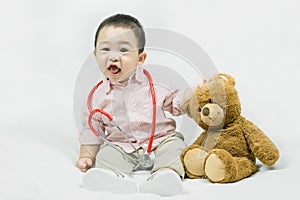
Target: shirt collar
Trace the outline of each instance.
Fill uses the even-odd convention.
[[[104,89],[106,93],[107,94],[111,92],[116,86],[125,87],[127,84],[132,83],[140,83],[144,82],[146,77],[145,76],[143,72],[143,70],[144,70],[142,66],[138,66],[133,74],[129,77],[128,81],[127,81],[123,83],[115,83],[111,82],[108,78],[104,79],[103,82]]]

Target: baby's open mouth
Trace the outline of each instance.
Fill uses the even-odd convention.
[[[108,69],[111,73],[116,75],[117,74],[121,71],[121,69],[114,65],[110,65]]]

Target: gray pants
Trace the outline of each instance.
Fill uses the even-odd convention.
[[[154,165],[151,170],[154,172],[162,168],[170,168],[174,170],[182,177],[184,177],[184,169],[180,159],[180,156],[186,145],[183,140],[183,136],[178,132],[176,135],[168,137],[160,143],[154,151],[155,156]],[[136,156],[140,153],[143,153],[143,149],[137,149],[141,152],[135,152],[128,154],[121,148],[115,145],[113,148],[111,145],[102,145],[97,155],[95,167],[100,168],[115,170],[128,174],[131,174],[135,170],[139,170],[136,167],[136,159],[132,159],[132,157]]]

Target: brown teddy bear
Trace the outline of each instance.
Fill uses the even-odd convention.
[[[189,117],[193,118],[200,127],[204,130],[192,145],[188,146],[183,152],[181,156],[181,160],[184,166],[187,176],[191,178],[207,178],[210,182],[221,183],[235,182],[251,175],[256,172],[256,157],[264,164],[270,166],[274,164],[279,159],[279,151],[267,136],[254,124],[241,116],[241,106],[235,86],[235,80],[227,74],[219,73],[212,78],[212,79],[196,89],[192,98],[185,102],[184,106]]]

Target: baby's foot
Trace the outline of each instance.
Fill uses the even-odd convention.
[[[96,191],[108,191],[114,193],[123,194],[127,194],[137,192],[137,184],[128,176],[120,172],[97,168],[92,168],[87,171],[83,177],[82,183],[82,187],[89,190]]]
[[[182,181],[179,175],[174,171],[170,169],[163,169],[156,172],[152,175],[144,182],[141,184],[139,188],[140,192],[145,193],[152,193],[157,194],[161,196],[171,196],[182,193],[183,186]]]

